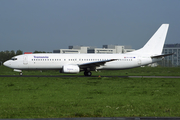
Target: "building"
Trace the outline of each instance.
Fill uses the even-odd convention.
[[[66,54],[71,53],[69,54],[77,53],[75,54],[80,53],[87,53],[102,54],[111,54],[120,53],[120,54],[133,51],[136,49],[130,49],[130,47],[127,47],[127,49],[124,48],[126,48],[125,46],[113,45],[103,45],[103,47],[101,48],[92,47],[88,46],[69,46],[69,49],[63,49],[57,50],[53,50],[53,53],[62,53]]]
[[[159,64],[166,67],[175,67],[180,66],[180,44],[165,44],[163,50],[162,54],[163,53],[164,54],[175,53],[173,55],[165,57],[164,60]]]
[[[58,51],[58,50],[54,50],[53,52],[57,51],[60,53],[67,54],[73,54],[77,53],[75,54],[80,53],[87,53],[88,50],[91,49],[90,47],[86,46],[69,46],[69,49],[61,49]]]

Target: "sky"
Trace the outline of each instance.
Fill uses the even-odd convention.
[[[173,44],[180,43],[180,0],[0,0],[0,51],[11,50],[18,51],[16,50],[21,50],[24,52],[34,52],[35,50],[40,51],[53,52],[53,50],[62,49],[67,49],[69,45],[96,46],[94,47],[102,48],[102,45],[127,45],[132,46],[133,49],[138,49],[144,46],[144,45],[151,37],[161,25],[161,24],[166,23],[170,24],[165,44]]]

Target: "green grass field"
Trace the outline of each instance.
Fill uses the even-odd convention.
[[[104,76],[180,76],[180,67],[139,67],[137,68],[130,69],[124,70],[107,70],[97,71],[99,72],[92,71],[92,75],[97,76],[97,75]],[[59,73],[59,71],[57,70],[48,70],[38,71],[40,70],[34,71],[25,71],[27,70],[23,71],[23,75],[70,75],[68,74]],[[12,69],[2,66],[0,66],[0,75],[19,75],[19,73],[18,72],[14,72]],[[71,74],[74,75],[84,75],[83,72],[78,73],[80,74]]]
[[[114,77],[110,78],[104,77],[89,77],[57,78],[50,78],[34,77],[30,78],[26,77],[0,77],[0,118],[56,118],[79,117],[148,117],[180,117],[180,79],[160,78],[120,78]],[[116,76],[120,74],[121,75],[149,75],[153,74],[158,75],[174,75],[178,76],[179,72],[178,68],[135,68],[134,72],[133,69],[121,71],[107,71],[95,72],[92,74],[103,75],[112,75]],[[25,71],[24,74],[42,74],[55,75],[60,73],[54,71],[45,71],[41,72],[37,71]],[[1,75],[7,74],[18,74],[9,69],[1,66]]]

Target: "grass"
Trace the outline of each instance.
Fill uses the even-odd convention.
[[[101,70],[97,72],[93,71],[92,70],[92,75],[95,76],[179,76],[180,74],[180,67],[141,67],[137,68],[122,70]],[[34,71],[30,71],[24,70],[23,73],[23,75],[70,75],[68,74],[59,73],[59,71],[57,70],[41,70],[43,71],[38,70]],[[19,75],[19,73],[17,72],[15,72],[11,69],[4,66],[0,66],[0,75]],[[74,75],[83,75],[83,72],[81,72],[77,74],[71,74]]]
[[[113,77],[109,78],[107,77],[73,77],[69,78],[67,77],[63,78],[53,77],[6,77],[0,77],[0,118],[58,118],[81,117],[180,117],[180,86],[180,79],[165,78],[123,78]],[[169,76],[179,76],[180,72],[179,68],[169,68],[157,67],[155,68],[145,67],[143,68],[137,68],[124,70],[93,72],[93,75],[97,75],[104,76],[102,75],[120,76],[146,75]],[[24,71],[24,75],[65,75],[58,72],[58,71]],[[13,70],[6,67],[2,66],[0,68],[0,75],[18,75],[18,73],[11,71]],[[84,75],[82,73],[75,75]]]
[[[18,77],[16,78],[0,78],[0,118],[56,118],[79,117],[148,117],[156,116],[163,117],[174,117],[180,116],[180,87],[179,89],[180,83],[179,79],[165,79],[157,78],[159,79],[145,78],[108,78],[104,77],[98,78],[80,78],[76,77],[72,78],[30,78]]]

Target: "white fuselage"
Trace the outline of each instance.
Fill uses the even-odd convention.
[[[117,59],[114,61],[108,62],[103,65],[96,67],[97,71],[99,69],[125,69],[137,67],[145,65],[162,60],[162,58],[156,59],[152,59],[150,56],[146,55],[142,56],[138,55],[124,54],[52,54],[54,53],[48,54],[43,54],[45,53],[41,54],[27,54],[16,56],[17,60],[9,60],[4,63],[4,65],[14,69],[26,70],[30,69],[34,70],[35,69],[39,70],[46,69],[57,69],[61,70],[64,65],[79,65],[79,64],[95,62],[100,61],[113,59]]]

